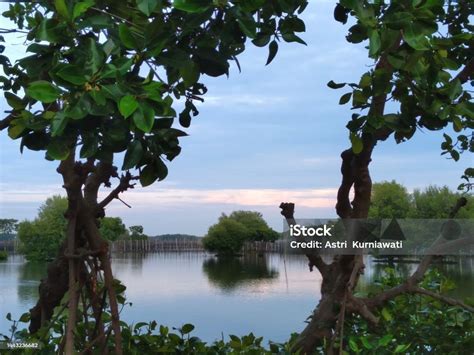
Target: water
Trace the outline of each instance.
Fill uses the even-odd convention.
[[[127,286],[126,297],[134,306],[123,309],[122,318],[128,322],[149,321],[153,320],[171,327],[191,323],[197,327],[194,334],[209,342],[230,334],[243,335],[250,332],[274,341],[286,341],[292,332],[300,332],[304,327],[304,321],[316,305],[320,297],[319,290],[321,278],[318,272],[308,272],[307,262],[303,256],[283,256],[276,253],[263,256],[248,256],[239,259],[219,260],[203,253],[159,253],[144,255],[129,254],[112,258],[115,275]],[[3,316],[9,311],[15,319],[35,304],[39,281],[46,271],[45,264],[26,263],[21,256],[10,256],[7,262],[0,262],[0,332],[7,332],[10,323]],[[474,259],[468,259],[459,264],[442,266],[444,272],[461,286],[454,293],[454,297],[474,296]],[[368,288],[373,280],[378,277],[385,266],[369,261],[360,288]],[[416,264],[403,264],[399,268],[407,274]]]

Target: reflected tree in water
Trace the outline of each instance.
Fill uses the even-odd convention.
[[[268,265],[266,257],[260,257],[255,254],[250,255],[246,255],[240,258],[227,257],[215,258],[210,258],[204,261],[203,266],[203,271],[208,278],[210,283],[226,292],[231,292],[239,287],[259,283],[263,280],[268,280],[277,279],[279,274],[278,270]]]

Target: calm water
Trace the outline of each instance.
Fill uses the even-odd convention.
[[[127,298],[134,305],[123,310],[122,317],[126,322],[153,320],[171,327],[190,322],[197,326],[194,334],[209,342],[228,334],[244,335],[251,332],[275,341],[285,341],[290,333],[301,331],[304,327],[304,321],[318,302],[319,296],[320,276],[317,272],[309,273],[305,258],[301,256],[286,256],[271,254],[263,257],[249,256],[239,259],[219,260],[203,253],[156,253],[158,254],[117,256],[113,260],[114,273],[127,287]],[[26,263],[21,256],[12,256],[5,262],[0,262],[0,332],[7,332],[9,325],[4,316],[8,311],[16,318],[35,304],[39,280],[45,275],[45,264]],[[461,286],[454,294],[459,297],[474,296],[474,259],[469,259],[455,265],[444,265],[442,270]],[[360,288],[367,288],[380,274],[385,265],[369,262]],[[400,268],[407,274],[414,265],[403,264]]]

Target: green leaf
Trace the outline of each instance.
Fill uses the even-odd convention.
[[[58,14],[65,19],[69,19],[69,13],[65,0],[54,0],[55,7]]]
[[[179,70],[184,82],[185,86],[188,87],[192,86],[194,84],[198,81],[200,75],[199,68],[192,62],[189,63],[189,64],[183,67]],[[160,98],[161,100],[161,96],[160,94]]]
[[[127,118],[135,112],[139,106],[138,101],[133,96],[129,95],[123,97],[122,98],[119,103],[119,110],[123,117]]]
[[[287,42],[296,42],[305,45],[307,45],[307,43],[302,39],[300,37],[293,33],[284,33],[283,35],[282,33],[282,38]]]
[[[26,94],[30,97],[41,102],[46,103],[50,103],[54,101],[59,98],[61,92],[58,88],[48,81],[40,80],[41,81],[36,81],[32,83],[28,86],[26,90]]]
[[[332,89],[338,89],[343,87],[347,84],[345,83],[336,83],[332,80],[327,83],[327,86]]]
[[[17,119],[11,122],[8,128],[8,136],[13,139],[16,139],[20,137],[26,128],[22,121],[23,120]]]
[[[391,314],[390,313],[387,308],[383,308],[381,312],[381,313],[383,317],[386,321],[391,321],[393,319]]]
[[[343,105],[350,101],[352,94],[353,93],[347,93],[343,95],[342,95],[339,101],[339,104],[342,105]]]
[[[145,15],[150,16],[151,14],[156,8],[158,4],[158,0],[137,0],[137,6],[139,10],[145,14]]]
[[[182,329],[181,327],[181,332],[182,334],[186,334],[190,333],[194,330],[195,326],[193,325],[188,323],[188,324],[183,325]]]
[[[82,74],[82,70],[83,69],[78,66],[74,65],[67,65],[63,67],[55,74],[58,76],[62,79],[76,85],[82,85],[86,83],[87,81],[84,74]]]
[[[429,49],[430,47],[428,39],[425,36],[419,25],[415,23],[409,23],[403,32],[403,39],[407,42],[409,46],[416,50],[424,51]]]
[[[55,160],[64,160],[68,157],[70,152],[68,147],[64,140],[54,139],[48,144],[47,149],[47,155],[51,158]]]
[[[167,176],[168,170],[166,166],[159,157],[153,164],[149,164],[141,171],[140,176],[140,182],[143,187],[149,186],[154,183],[157,179],[162,180]]]
[[[14,109],[20,110],[25,108],[26,106],[26,102],[17,96],[12,93],[8,92],[5,92],[5,97],[7,101],[8,105]]]
[[[72,18],[75,19],[80,16],[87,11],[87,9],[94,5],[96,3],[92,0],[87,0],[85,1],[79,2],[74,5]]]
[[[399,344],[401,345],[397,345],[397,347],[395,349],[394,353],[403,353],[407,351],[410,346],[410,344]]]
[[[361,138],[356,134],[352,132],[351,132],[350,136],[350,140],[352,145],[352,149],[355,154],[359,154],[362,151],[363,147],[363,143]]]
[[[126,154],[125,155],[122,170],[128,170],[134,168],[139,163],[142,158],[144,150],[142,145],[140,141],[138,140],[133,140],[128,146]]]
[[[80,151],[80,157],[84,159],[87,158],[94,156],[97,152],[98,148],[98,143],[99,145],[98,138],[94,135],[92,136],[87,136],[83,138],[83,144]]]
[[[133,115],[133,120],[136,126],[141,130],[146,133],[152,132],[151,131],[153,126],[155,113],[153,109],[153,108],[148,105],[144,104],[135,111]]]
[[[373,348],[372,344],[370,344],[370,343],[366,337],[361,337],[360,339],[364,347],[364,348],[369,349],[369,350]]]
[[[179,10],[180,10],[192,13],[199,13],[203,12],[208,9],[212,2],[211,0],[174,0],[173,3],[173,7]]]
[[[392,341],[393,337],[393,335],[389,334],[387,334],[378,341],[379,346],[385,347],[386,346]]]
[[[53,119],[51,126],[51,133],[52,137],[59,136],[62,134],[66,126],[67,126],[68,118],[63,111],[57,113]]]
[[[349,346],[351,350],[357,353],[358,351],[359,353],[359,349],[355,340],[354,339],[350,339],[349,342]]]
[[[128,26],[122,23],[119,27],[119,37],[124,46],[129,49],[133,49],[137,47],[137,45],[136,41],[131,32]]]
[[[240,28],[245,35],[250,38],[255,38],[256,34],[257,25],[253,17],[249,14],[245,15],[247,16],[240,16],[237,20],[238,23]]]
[[[105,54],[98,43],[92,38],[87,38],[87,50],[88,50],[87,54],[86,69],[91,71],[91,74],[95,74],[102,66],[105,59]]]
[[[381,46],[381,39],[379,34],[377,30],[372,30],[369,37],[369,56],[372,57],[376,57],[380,50]]]
[[[269,49],[269,53],[268,58],[266,64],[267,65],[271,63],[275,57],[278,51],[278,44],[276,40],[272,40],[274,41],[270,42]]]

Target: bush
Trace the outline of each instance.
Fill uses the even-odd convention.
[[[203,239],[203,244],[205,249],[211,252],[216,252],[220,255],[234,255],[239,253],[245,241],[274,241],[278,239],[280,234],[269,227],[259,212],[249,211],[234,211],[228,217],[224,214],[220,217],[218,223],[210,227],[208,233]]]
[[[234,255],[240,252],[245,240],[248,238],[249,232],[247,228],[242,224],[226,216],[220,218],[219,223],[216,224],[210,227],[207,235],[203,239],[203,244],[205,249],[211,252],[215,252],[221,255]]]
[[[8,259],[8,253],[5,251],[0,251],[0,261],[4,261]]]

